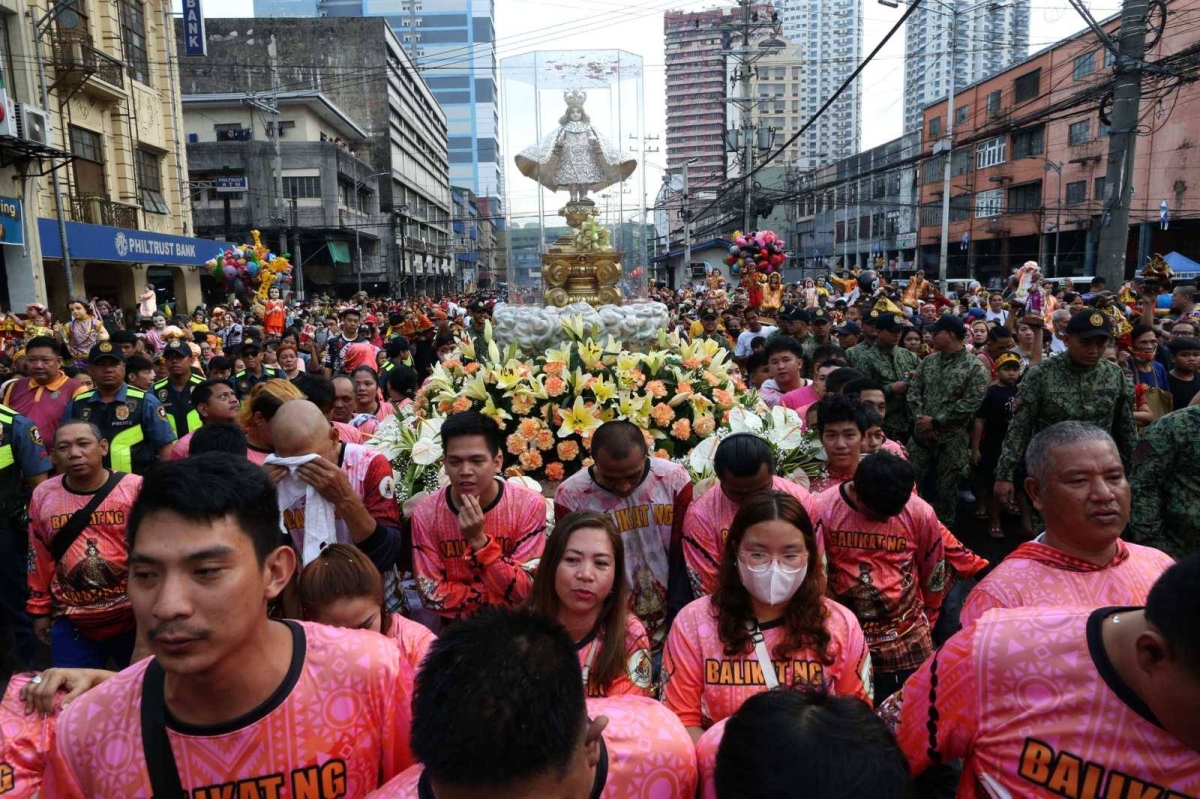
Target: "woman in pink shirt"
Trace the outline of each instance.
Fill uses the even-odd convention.
[[[379,423],[388,417],[395,414],[395,408],[391,403],[383,401],[380,393],[377,373],[372,367],[366,365],[355,368],[351,376],[355,392],[355,414],[349,423],[367,435],[373,435]]]

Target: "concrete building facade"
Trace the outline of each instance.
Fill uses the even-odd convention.
[[[956,131],[952,167],[948,276],[1001,279],[1026,260],[1037,260],[1049,276],[1093,275],[1099,234],[1112,193],[1107,184],[1108,129],[1101,114],[1115,59],[1088,30],[1034,54],[1004,72],[956,92],[955,107],[967,109],[965,122]],[[1176,251],[1200,261],[1200,165],[1193,156],[1194,144],[1200,137],[1200,118],[1188,111],[1200,100],[1200,89],[1190,83],[1165,92],[1151,91],[1147,81],[1139,117],[1145,133],[1139,133],[1131,179],[1133,187],[1126,273],[1132,275],[1151,253]],[[919,247],[924,269],[937,271],[942,216],[944,154],[934,155],[926,142],[920,167]],[[1150,63],[1195,45],[1187,20],[1200,16],[1200,1],[1188,0],[1172,6],[1172,22],[1145,56]],[[945,101],[924,108],[923,125],[946,116]],[[1112,16],[1100,25],[1114,35],[1120,20]],[[1160,224],[1165,203],[1169,224]]]
[[[364,263],[363,282],[387,284],[397,293],[429,292],[452,266],[450,247],[451,213],[446,116],[389,25],[378,18],[208,19],[207,24],[209,58],[185,60],[180,67],[182,92],[191,95],[236,92],[254,92],[260,101],[270,102],[271,74],[267,49],[273,36],[278,50],[278,84],[286,90],[317,89],[366,133],[362,142],[347,142],[374,173],[388,173],[379,180],[378,207],[387,220],[377,229],[382,257]],[[287,216],[274,228],[278,237],[287,235]],[[267,188],[274,203],[274,181]]]
[[[921,126],[922,109],[936,101],[944,99],[949,91],[952,7],[957,7],[958,13],[954,66],[954,84],[960,88],[984,79],[1025,59],[1029,45],[1030,0],[1009,0],[1003,3],[970,3],[959,0],[938,1],[918,8],[905,25],[904,130],[909,131]],[[936,139],[942,132],[926,132],[926,138]]]

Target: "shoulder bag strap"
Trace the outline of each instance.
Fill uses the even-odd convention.
[[[768,691],[777,689],[780,685],[776,671],[762,633],[755,621],[747,624],[750,630],[756,658],[762,672],[765,685]]]
[[[59,529],[50,542],[50,549],[55,562],[60,561],[73,544],[87,527],[92,515],[99,506],[115,488],[126,473],[112,470],[108,479],[103,486],[94,493],[88,503],[74,513],[66,523]]]
[[[166,728],[166,712],[164,692],[165,673],[156,659],[152,659],[144,674],[141,708],[141,719],[143,751],[151,784],[153,799],[177,799],[185,796],[177,766]]]

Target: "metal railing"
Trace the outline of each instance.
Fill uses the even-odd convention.
[[[89,34],[78,31],[55,29],[53,35],[53,65],[58,76],[62,79],[70,77],[76,82],[81,83],[94,76],[115,87],[124,89],[125,85],[124,64],[119,60],[96,48]]]
[[[85,223],[130,229],[139,229],[138,206],[116,202],[98,195],[67,196],[72,221]]]

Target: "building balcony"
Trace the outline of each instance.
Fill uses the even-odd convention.
[[[140,229],[138,215],[139,206],[117,202],[98,195],[67,196],[70,217],[73,221],[90,224],[129,229]]]
[[[124,64],[119,60],[96,48],[89,34],[79,31],[62,30],[55,28],[52,37],[51,61],[55,74],[52,88],[60,90],[69,96],[82,89],[100,100],[115,101],[124,97],[125,83]]]

